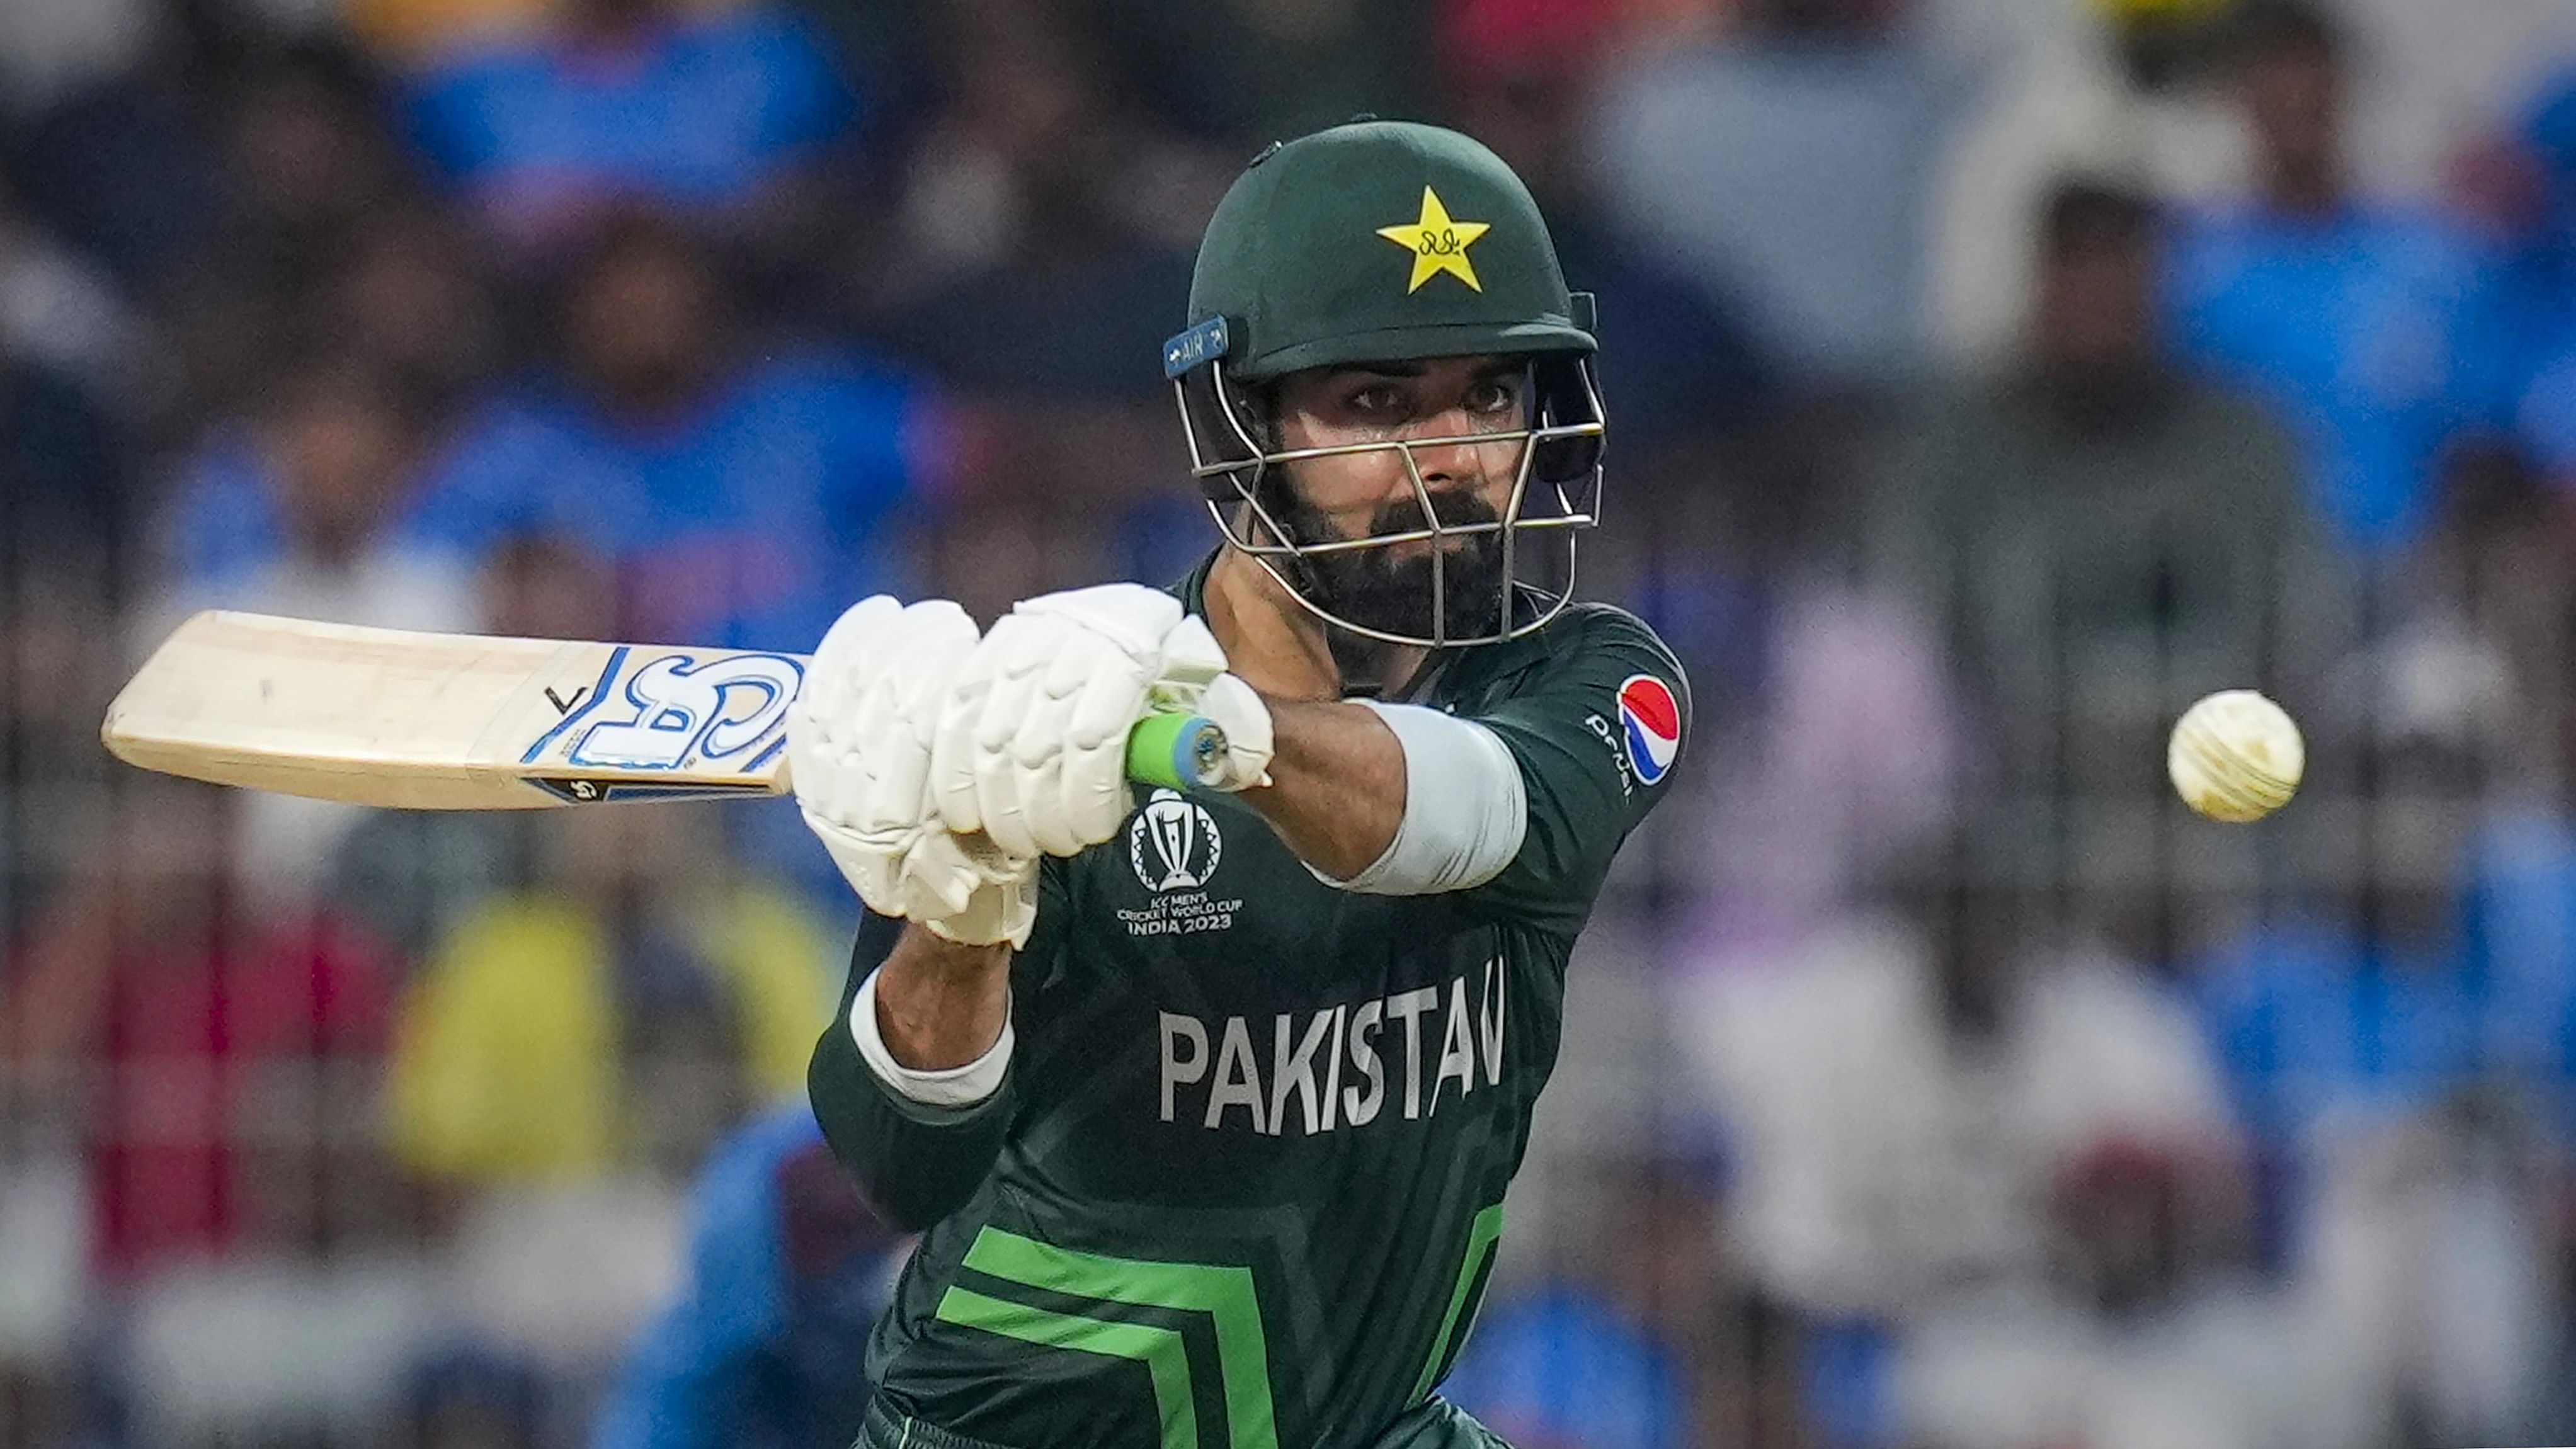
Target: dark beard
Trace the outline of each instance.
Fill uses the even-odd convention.
[[[1502,532],[1493,530],[1464,536],[1441,565],[1441,629],[1435,630],[1433,556],[1394,558],[1386,548],[1358,548],[1307,556],[1297,561],[1313,604],[1362,629],[1427,640],[1436,634],[1448,639],[1477,638],[1498,632],[1504,578]],[[1288,498],[1273,512],[1293,543],[1310,546],[1337,540],[1326,519],[1285,488]],[[1442,526],[1495,523],[1499,515],[1480,497],[1470,493],[1436,495],[1435,503]],[[1423,528],[1420,506],[1405,500],[1383,506],[1371,520],[1370,535],[1394,535]]]

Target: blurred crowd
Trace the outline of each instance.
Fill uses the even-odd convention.
[[[95,744],[106,698],[177,618],[216,605],[403,627],[802,649],[866,593],[954,596],[987,620],[1020,596],[1104,578],[1172,579],[1212,544],[1156,367],[1208,209],[1259,144],[1366,112],[1456,123],[1505,154],[1546,207],[1571,282],[1599,293],[1612,488],[1585,589],[1644,613],[1693,670],[1699,738],[1577,953],[1565,1048],[1487,1302],[1449,1391],[1524,1449],[2363,1449],[2576,1439],[2576,4],[2566,0],[219,0],[0,0],[0,1446],[840,1446],[855,1431],[860,1342],[903,1254],[820,1148],[801,1073],[840,984],[855,905],[786,804],[430,817],[208,791],[117,767]],[[2307,730],[2309,785],[2276,820],[2230,828],[2183,813],[2162,777],[2165,728],[2195,697],[2261,687]]]

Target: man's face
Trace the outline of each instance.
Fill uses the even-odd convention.
[[[307,545],[334,558],[361,548],[400,489],[408,445],[399,421],[370,388],[344,379],[327,379],[275,422],[269,435],[291,527]]]
[[[2098,236],[2073,241],[2048,260],[2041,272],[2037,316],[2039,345],[2046,362],[2094,375],[2132,367],[2153,354],[2153,262],[2145,237]]]
[[[2342,78],[2334,57],[2302,48],[2288,48],[2252,61],[2243,78],[2243,100],[2257,143],[2268,166],[2277,171],[2310,171],[2332,167],[2340,148]]]
[[[663,400],[690,385],[712,350],[717,301],[715,285],[703,263],[684,247],[647,244],[622,250],[604,259],[597,269],[576,283],[567,329],[577,367],[597,386],[619,398]]]
[[[578,19],[605,29],[616,29],[643,24],[659,18],[669,8],[667,0],[578,0],[574,12]]]
[[[1359,451],[1285,462],[1287,501],[1272,506],[1293,543],[1305,546],[1405,534],[1430,528],[1424,497],[1442,526],[1497,523],[1508,509],[1527,445],[1526,365],[1515,359],[1480,356],[1315,369],[1283,379],[1276,401],[1281,451],[1352,447]],[[1493,529],[1439,540],[1423,539],[1308,556],[1321,605],[1356,624],[1418,638],[1434,634],[1434,553],[1438,554],[1446,636],[1469,637],[1494,631],[1504,584],[1502,534]]]

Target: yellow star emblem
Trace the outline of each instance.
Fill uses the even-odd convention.
[[[1378,229],[1376,234],[1404,248],[1414,256],[1407,294],[1418,291],[1433,276],[1445,272],[1456,276],[1473,290],[1482,291],[1467,250],[1491,228],[1489,223],[1452,220],[1434,189],[1425,186],[1419,220]]]

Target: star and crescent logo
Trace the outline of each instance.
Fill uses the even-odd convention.
[[[1405,249],[1414,257],[1407,292],[1410,296],[1434,277],[1443,273],[1453,275],[1474,291],[1482,292],[1468,249],[1490,229],[1490,223],[1454,220],[1433,188],[1424,186],[1420,214],[1417,220],[1377,229],[1375,234]]]

